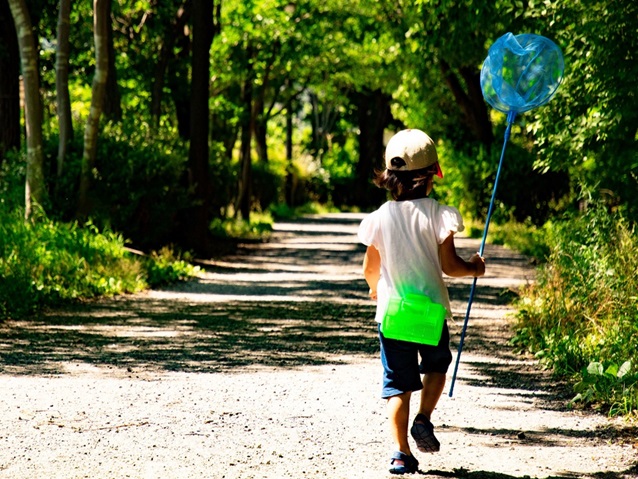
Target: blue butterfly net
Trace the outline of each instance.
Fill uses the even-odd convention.
[[[547,103],[555,93],[563,79],[564,62],[561,50],[550,40],[544,37],[532,34],[515,35],[509,32],[498,39],[490,48],[481,70],[480,81],[484,98],[495,109],[507,114],[507,127],[505,131],[503,148],[498,166],[479,253],[482,257],[484,249],[490,221],[493,211],[498,183],[501,172],[505,150],[516,115]],[[456,361],[449,394],[452,397],[471,308],[478,278],[474,278],[470,295],[465,319],[461,333]]]
[[[564,63],[561,51],[557,45],[545,37],[533,34],[523,34],[515,35],[508,33],[501,37],[491,46],[481,71],[480,82],[485,100],[496,110],[506,113],[522,113],[544,104],[552,98],[563,79]]]

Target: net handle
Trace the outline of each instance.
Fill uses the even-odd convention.
[[[482,239],[478,255],[483,256],[488,230],[495,203],[496,193],[501,173],[505,150],[511,134],[511,129],[516,117],[516,111],[510,111],[507,116],[507,125],[504,136],[504,142],[499,162],[495,179],[490,203],[487,216]],[[477,282],[478,277],[474,277],[471,289],[465,318],[461,334],[453,375],[449,392],[449,397],[452,397],[465,337]]]

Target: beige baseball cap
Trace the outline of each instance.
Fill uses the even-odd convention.
[[[438,162],[438,157],[433,140],[423,131],[416,129],[407,129],[398,132],[390,139],[386,147],[385,154],[386,169],[397,171],[406,171],[422,169],[435,164],[437,165],[436,175],[441,178],[444,177]],[[399,158],[403,160],[405,164],[398,167],[392,165],[392,159]]]

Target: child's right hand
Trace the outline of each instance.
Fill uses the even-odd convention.
[[[485,261],[483,257],[482,257],[477,253],[476,253],[469,259],[469,263],[473,264],[475,268],[475,272],[474,277],[480,277],[484,275],[485,273]]]
[[[373,300],[377,300],[377,292],[375,288],[375,290],[371,289],[369,291],[369,297]]]

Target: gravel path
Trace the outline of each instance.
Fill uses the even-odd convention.
[[[387,465],[392,446],[386,424],[384,403],[380,398],[380,373],[372,305],[360,272],[363,247],[357,243],[356,228],[363,215],[338,214],[278,224],[272,242],[244,246],[236,255],[209,262],[198,280],[134,296],[101,301],[47,314],[38,319],[0,324],[0,478],[210,478],[273,479],[288,478],[373,479],[389,477]],[[487,247],[488,275],[480,280],[453,398],[443,395],[433,418],[443,449],[434,456],[416,453],[421,465],[417,477],[491,479],[553,478],[621,479],[638,478],[637,427],[593,414],[566,409],[569,393],[536,366],[534,359],[514,354],[506,344],[510,335],[509,302],[515,289],[534,275],[525,258],[499,247]],[[453,347],[457,344],[469,291],[469,280],[453,280],[448,283],[457,320],[451,327]],[[459,238],[456,245],[465,258],[478,249],[478,241]]]

